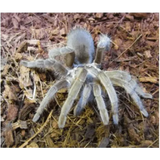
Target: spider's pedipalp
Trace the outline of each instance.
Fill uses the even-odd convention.
[[[70,83],[66,80],[60,80],[51,87],[42,101],[38,109],[37,110],[35,115],[34,116],[32,121],[35,122],[37,121],[44,110],[54,97],[55,93],[59,90],[63,88],[71,86],[70,85]]]
[[[54,59],[55,56],[63,55],[74,52],[75,51],[67,46],[59,48],[54,48],[48,51],[50,52],[48,54],[50,58]]]
[[[106,48],[104,49],[108,50],[110,46],[111,40],[108,36],[109,35],[101,34],[100,37],[97,47],[100,48]]]
[[[103,85],[108,94],[109,98],[111,102],[113,116],[113,120],[114,124],[118,124],[119,119],[118,118],[118,100],[117,95],[110,79],[103,71],[100,71],[98,75],[98,77],[100,81]]]
[[[109,123],[109,119],[108,112],[105,105],[104,100],[102,97],[101,88],[99,84],[94,83],[93,86],[93,93],[95,97],[97,104],[97,106],[99,110],[102,121],[104,125],[107,125]]]
[[[30,62],[22,60],[20,64],[25,66],[29,68],[37,68],[42,69],[53,70],[58,73],[62,75],[66,75],[68,72],[68,70],[59,62],[53,59],[49,59],[43,60],[44,59],[40,59]]]
[[[78,103],[75,108],[74,110],[74,114],[75,116],[79,115],[84,108],[86,104],[91,93],[91,85],[90,84],[86,84],[83,89],[80,99],[78,102]]]
[[[65,55],[64,56],[65,63],[67,67],[72,67],[75,59],[75,54],[74,50],[67,46],[59,48],[56,48],[49,50],[49,55],[50,59],[54,59],[56,55],[57,56],[63,55],[61,56]]]
[[[65,124],[66,120],[66,117],[72,106],[74,101],[79,93],[81,88],[85,81],[87,76],[87,70],[83,68],[79,68],[79,75],[78,73],[77,77],[71,87],[68,94],[68,97],[62,107],[58,122],[58,124],[59,128],[63,128]]]
[[[111,42],[110,38],[106,35],[102,34],[100,37],[97,47],[96,54],[94,62],[98,64],[100,64],[103,58],[103,55],[105,51],[109,50],[110,46],[110,42]]]

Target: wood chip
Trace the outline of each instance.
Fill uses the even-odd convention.
[[[151,58],[152,57],[151,52],[150,50],[146,50],[144,53],[146,58]]]
[[[148,82],[158,84],[159,82],[158,83],[158,78],[156,77],[143,77],[139,78],[139,81],[142,82]]]

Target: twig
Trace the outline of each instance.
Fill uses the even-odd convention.
[[[140,34],[134,42],[125,50],[113,61],[116,61],[118,59],[130,48],[142,37],[142,34]]]
[[[49,121],[50,117],[51,118],[53,110],[52,110],[47,118],[47,119],[41,128],[30,138],[19,147],[19,148],[23,148],[34,138],[42,131]]]
[[[149,148],[159,140],[160,139],[156,139],[153,143],[148,146],[148,148]]]
[[[159,90],[159,87],[152,95],[152,96],[156,94]]]

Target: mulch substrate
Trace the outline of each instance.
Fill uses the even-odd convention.
[[[142,148],[144,147],[159,148],[159,13],[2,13],[1,16],[1,97],[1,147],[4,148],[8,147],[11,148],[25,147],[30,148],[59,148],[63,147],[70,148],[106,148],[104,147],[115,148],[123,147],[132,148]],[[29,69],[20,65],[21,59],[31,61],[40,58],[46,59],[48,56],[48,50],[55,47],[65,45],[67,33],[76,25],[81,26],[89,30],[93,37],[96,47],[98,40],[99,34],[103,33],[107,34],[111,37],[112,43],[110,51],[105,53],[102,64],[103,70],[123,70],[128,72],[132,75],[137,78],[139,85],[142,86],[144,91],[153,95],[153,99],[142,99],[144,105],[149,114],[148,118],[143,117],[139,110],[130,97],[122,88],[115,87],[119,101],[119,122],[118,126],[114,126],[111,113],[109,125],[104,126],[101,121],[98,110],[95,103],[88,104],[82,114],[76,117],[73,116],[73,111],[74,105],[68,116],[64,129],[59,129],[57,123],[61,108],[67,96],[67,92],[65,88],[58,92],[50,105],[46,109],[37,123],[32,122],[33,117],[42,100],[49,89],[55,81],[55,76],[53,73]],[[105,100],[110,113],[110,103],[107,97]]]

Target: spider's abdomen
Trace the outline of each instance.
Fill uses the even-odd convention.
[[[67,46],[71,48],[75,51],[75,62],[73,63],[78,64],[82,64],[91,63],[93,61],[94,53],[94,44],[91,34],[89,32],[82,28],[74,28],[76,29],[72,29],[68,35],[67,40],[68,38],[67,42]]]

